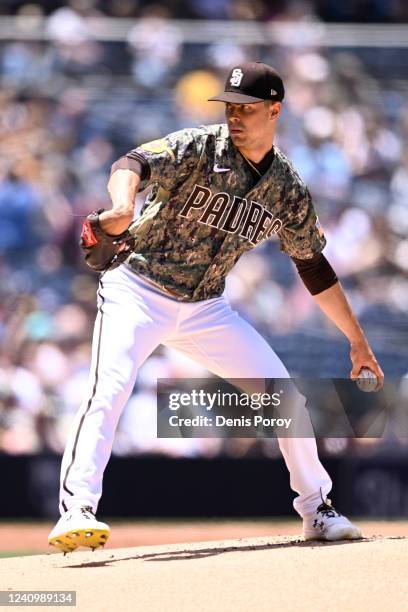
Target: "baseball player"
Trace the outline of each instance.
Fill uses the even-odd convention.
[[[234,66],[226,80],[225,91],[211,100],[225,102],[226,123],[182,130],[134,149],[113,164],[108,187],[113,209],[90,214],[83,225],[81,240],[88,265],[101,272],[88,390],[69,433],[61,469],[60,504],[61,517],[49,536],[49,543],[66,552],[80,546],[97,547],[104,544],[109,536],[109,527],[94,517],[102,491],[103,473],[110,456],[117,422],[134,386],[138,369],[160,343],[179,350],[218,376],[228,379],[289,378],[288,371],[270,346],[251,325],[234,312],[223,294],[226,276],[242,254],[276,235],[284,252],[292,258],[303,281],[321,309],[350,340],[353,380],[366,367],[377,377],[377,389],[383,385],[383,374],[332,268],[322,252],[326,242],[307,188],[287,158],[273,143],[284,94],[283,80],[272,67],[255,61]],[[277,439],[289,472],[291,488],[298,494],[293,506],[303,519],[303,538],[330,540],[361,538],[361,530],[334,509],[327,497],[333,483],[318,458],[314,437]],[[136,193],[151,187],[139,218],[133,221]]]

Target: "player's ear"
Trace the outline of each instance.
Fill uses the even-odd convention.
[[[271,102],[269,108],[269,116],[271,119],[275,119],[279,116],[281,109],[281,103],[279,102]]]

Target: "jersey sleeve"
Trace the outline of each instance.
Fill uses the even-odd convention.
[[[129,152],[126,157],[133,159],[145,159],[148,165],[149,171],[141,183],[140,190],[145,189],[149,184],[158,183],[165,189],[170,191],[182,183],[191,173],[196,166],[202,151],[203,143],[203,130],[191,128],[178,131],[170,134],[161,139],[156,140],[143,144]]]
[[[311,195],[305,185],[301,184],[296,186],[291,192],[287,199],[288,205],[288,216],[287,221],[279,232],[280,247],[282,251],[295,258],[302,259],[309,259],[323,250],[326,244],[326,240],[312,201]]]

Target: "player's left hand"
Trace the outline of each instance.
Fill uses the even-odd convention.
[[[355,381],[358,377],[362,368],[367,368],[373,372],[377,379],[377,384],[374,390],[375,392],[382,388],[384,381],[384,374],[375,357],[367,341],[363,340],[359,342],[351,343],[350,356],[352,363],[352,369],[350,374],[350,378]]]
[[[100,223],[99,216],[104,210],[99,210],[88,215],[82,226],[80,245],[85,253],[85,261],[87,265],[96,271],[100,272],[117,267],[127,259],[134,244],[134,239],[127,230],[118,235],[111,235],[105,232]]]

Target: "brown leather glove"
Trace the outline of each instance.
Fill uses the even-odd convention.
[[[99,216],[105,209],[100,209],[89,214],[83,224],[81,234],[80,245],[85,253],[85,263],[94,270],[100,272],[117,267],[127,259],[134,245],[135,239],[127,230],[121,234],[115,236],[107,234],[100,225]]]

